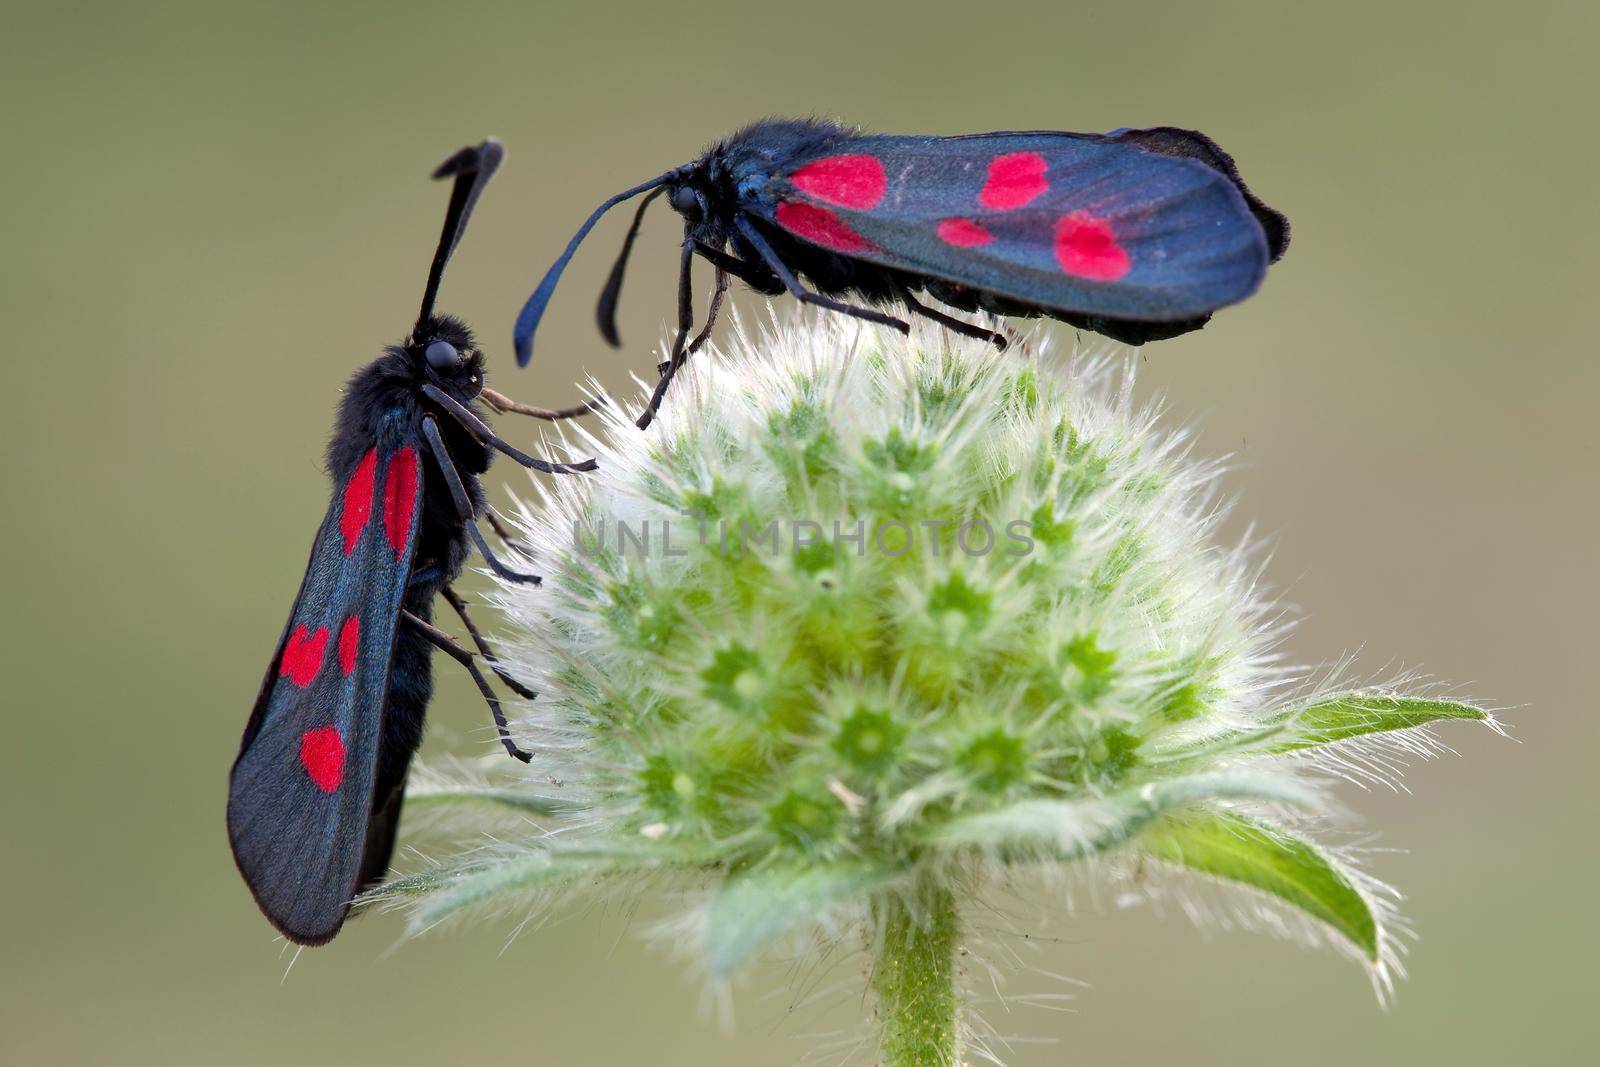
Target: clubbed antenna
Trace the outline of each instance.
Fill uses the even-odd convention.
[[[597,324],[605,340],[613,347],[619,347],[621,343],[615,320],[615,313],[628,260],[640,229],[644,214],[649,205],[663,190],[658,187],[645,196],[638,207],[619,253],[601,293],[597,306]]]
[[[562,254],[550,268],[519,314],[514,331],[514,346],[519,366],[526,366],[531,358],[532,339],[559,278],[581,243],[603,215],[611,208],[634,196],[661,186],[671,180],[676,172],[670,171],[609,198],[596,208],[569,242]]]
[[[444,269],[462,236],[475,203],[504,158],[505,150],[501,142],[491,136],[478,145],[463,148],[444,161],[432,174],[435,180],[454,176],[456,180],[452,190],[439,242],[432,261],[416,325],[421,328],[432,315],[435,300]]]

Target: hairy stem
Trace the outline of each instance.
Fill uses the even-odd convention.
[[[872,980],[881,1028],[880,1046],[882,1067],[955,1067],[960,1063],[956,1020],[955,957],[959,926],[954,896],[946,887],[925,882],[910,896],[889,895],[879,899],[873,909],[876,955]]]

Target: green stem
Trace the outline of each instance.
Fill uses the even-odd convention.
[[[873,908],[876,956],[872,981],[881,1025],[880,1049],[882,1067],[954,1067],[960,1062],[956,1022],[955,953],[960,928],[953,895],[948,890],[925,883],[908,896],[891,895],[878,899]]]

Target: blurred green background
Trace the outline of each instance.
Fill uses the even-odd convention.
[[[532,371],[516,371],[506,344],[514,311],[581,217],[603,196],[688,158],[710,140],[763,113],[834,115],[892,133],[1178,124],[1204,128],[1237,155],[1253,187],[1294,219],[1294,246],[1258,296],[1200,333],[1146,349],[1140,390],[1167,393],[1174,419],[1199,420],[1201,451],[1238,455],[1227,485],[1276,550],[1267,574],[1307,615],[1289,647],[1305,663],[1356,651],[1370,673],[1415,666],[1504,708],[1520,744],[1479,729],[1447,731],[1462,756],[1414,767],[1406,793],[1343,791],[1385,848],[1376,872],[1404,888],[1420,939],[1394,1009],[1381,1011],[1355,965],[1251,933],[1198,933],[1180,915],[1089,908],[1022,917],[1043,935],[1029,964],[1089,985],[1018,971],[1009,993],[1077,992],[1072,1014],[988,1007],[1013,1064],[1567,1063],[1595,1038],[1597,719],[1596,282],[1599,278],[1594,5],[1341,3],[683,4],[6,4],[0,68],[3,344],[7,354],[5,700],[0,1057],[5,1063],[785,1064],[861,1014],[856,958],[822,976],[821,1006],[798,1008],[817,976],[775,963],[740,986],[727,1030],[681,965],[634,934],[679,902],[612,903],[506,944],[505,924],[401,944],[397,917],[369,916],[293,966],[235,875],[222,825],[226,770],[328,494],[320,453],[342,381],[409,325],[445,197],[425,174],[456,146],[496,133],[511,152],[446,283],[442,300],[490,341],[493,384],[530,403],[571,403],[585,371],[616,387],[655,362],[649,350],[671,309],[674,226],[663,213],[649,222],[624,305],[625,353],[606,350],[592,330],[591,304],[624,222],[611,219],[559,292]],[[485,713],[468,683],[443,661],[427,752],[486,752]]]

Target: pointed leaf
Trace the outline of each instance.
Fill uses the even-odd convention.
[[[1375,734],[1408,730],[1451,719],[1482,721],[1498,728],[1487,711],[1464,703],[1357,692],[1329,696],[1307,705],[1278,712],[1256,725],[1207,726],[1187,723],[1149,738],[1139,751],[1142,759],[1173,769],[1235,750],[1258,755],[1279,755]]]
[[[1130,836],[1148,817],[1146,805],[1132,800],[1105,799],[1081,801],[1028,800],[951,820],[933,833],[929,842],[944,847],[974,846],[1007,855],[1013,852],[1049,854],[1052,858],[1068,859],[1098,851]]]
[[[1186,869],[1259,891],[1287,904],[1321,922],[1357,948],[1368,961],[1378,963],[1380,951],[1380,923],[1372,905],[1337,862],[1311,842],[1258,819],[1223,812],[1197,812],[1162,819],[1140,836],[1136,846],[1146,855]]]
[[[1126,840],[1162,813],[1199,801],[1232,799],[1261,800],[1305,806],[1312,804],[1316,795],[1300,783],[1282,776],[1245,772],[1228,772],[1185,776],[1124,791],[1107,798],[1078,801],[1031,800],[951,820],[930,836],[929,843],[945,847],[974,846],[999,852],[1041,855],[1061,861],[1102,851]]]
[[[438,891],[462,876],[477,870],[479,865],[464,863],[452,863],[439,865],[394,878],[362,894],[358,901],[384,903],[400,897],[421,896]]]
[[[552,851],[539,851],[476,867],[456,874],[429,895],[417,911],[416,925],[428,926],[464,909],[505,899],[519,898],[538,891],[596,876],[618,873],[627,867],[586,857],[568,857]]]
[[[1258,800],[1304,807],[1315,806],[1319,799],[1317,791],[1306,783],[1280,773],[1264,773],[1260,771],[1230,770],[1186,775],[1140,787],[1136,793],[1149,808],[1152,816],[1201,800]]]
[[[1139,758],[1145,763],[1164,767],[1212,758],[1239,749],[1249,749],[1283,732],[1284,722],[1276,721],[1259,725],[1243,726],[1229,724],[1187,723],[1152,736],[1139,747]]]
[[[396,903],[405,898],[426,897],[417,907],[418,925],[429,925],[456,911],[503,897],[513,897],[568,882],[663,868],[683,858],[652,848],[627,848],[592,844],[581,841],[554,843],[535,852],[511,855],[495,860],[472,859],[438,865],[391,880],[362,895],[361,903]]]
[[[512,811],[535,815],[562,816],[574,814],[583,810],[583,805],[570,800],[546,797],[515,789],[460,783],[451,783],[410,788],[406,794],[406,807],[427,810],[437,807],[481,805],[506,808]]]
[[[1286,714],[1286,737],[1264,750],[1273,753],[1290,752],[1348,740],[1362,736],[1411,729],[1446,720],[1493,721],[1485,710],[1462,703],[1438,700],[1352,693],[1332,696]]]
[[[708,948],[712,972],[722,978],[770,943],[826,916],[830,910],[889,885],[898,872],[861,863],[765,871],[729,879],[710,906],[707,928]]]

